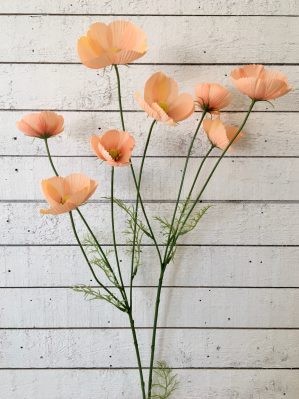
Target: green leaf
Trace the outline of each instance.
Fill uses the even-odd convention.
[[[177,377],[177,375],[173,373],[173,370],[168,367],[165,361],[157,362],[157,368],[154,369],[154,378],[152,386],[152,390],[151,399],[168,399],[177,388],[179,384]]]
[[[80,292],[84,294],[85,299],[92,300],[98,300],[98,299],[107,301],[108,302],[119,309],[124,312],[128,311],[127,310],[126,306],[123,301],[120,300],[109,294],[103,293],[101,289],[96,289],[92,287],[84,285],[78,285],[71,288],[76,292]]]

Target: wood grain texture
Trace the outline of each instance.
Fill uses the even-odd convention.
[[[173,368],[207,367],[258,368],[298,368],[298,346],[299,330],[294,330],[262,330],[258,331],[250,330],[245,331],[223,330],[170,330],[165,332],[160,329],[157,333],[157,359],[163,359]],[[127,330],[14,330],[8,331],[2,330],[0,334],[3,345],[2,360],[9,367],[25,368],[36,367],[92,367],[103,368],[136,367],[136,362],[134,354],[131,350],[131,332]],[[147,343],[150,338],[150,331],[146,330],[138,331],[141,354],[146,365],[149,360],[149,347]]]
[[[197,245],[201,244],[262,245],[298,245],[299,211],[299,204],[276,204],[270,203],[266,204],[234,203],[218,203],[209,210],[207,215],[202,220],[199,228],[195,229],[182,243]],[[0,203],[0,221],[2,226],[6,226],[3,232],[0,243],[1,245],[14,244],[74,244],[75,240],[71,233],[68,215],[54,216],[39,216],[40,207],[45,207],[45,203]],[[110,204],[86,204],[82,210],[87,220],[96,222],[93,227],[101,243],[111,244],[110,229],[106,228],[110,225],[109,212]],[[156,215],[169,216],[171,209],[168,203],[155,204],[151,203],[146,206],[149,217]],[[118,242],[123,245],[126,241],[121,233],[125,227],[124,214],[117,209],[116,216],[116,229],[118,233]],[[84,236],[86,232],[83,228],[82,224],[78,222],[78,232]],[[22,214],[22,221],[19,220]]]
[[[176,17],[171,16],[129,17],[132,22],[139,26],[146,32],[148,37],[149,52],[137,62],[146,63],[150,62],[159,63],[240,63],[244,62],[261,63],[274,62],[273,57],[275,51],[275,63],[299,63],[298,55],[299,47],[298,42],[299,36],[297,27],[299,18],[277,17],[255,17],[255,29],[252,29],[252,18],[210,16],[206,18]],[[21,62],[80,62],[76,48],[78,38],[86,33],[90,24],[99,20],[106,23],[111,21],[114,17],[62,16],[0,16],[0,21],[3,31],[3,39],[0,43],[0,61]],[[22,35],[22,41],[14,29],[17,24]],[[241,51],[236,43],[241,43],[247,51]],[[173,25],[179,34],[173,34]],[[23,41],[29,44],[24,47]]]
[[[211,246],[203,247],[186,247],[182,246],[177,249],[175,264],[170,267],[165,277],[165,286],[182,286],[265,287],[299,287],[299,269],[297,263],[299,256],[299,247],[215,247]],[[44,246],[38,247],[30,246],[28,247],[0,247],[0,267],[1,287],[29,287],[36,286],[47,287],[72,286],[78,284],[95,284],[91,276],[87,272],[78,247],[58,247]],[[135,285],[148,286],[153,286],[157,284],[159,270],[153,263],[155,256],[155,249],[151,247],[144,247],[142,254],[142,267],[135,280]],[[123,247],[120,252],[123,274],[127,285],[129,281],[129,255]]]
[[[145,0],[132,1],[120,0],[107,0],[103,1],[85,0],[74,1],[70,0],[51,0],[51,2],[44,0],[28,0],[21,6],[19,0],[11,0],[8,2],[1,2],[0,7],[0,13],[34,13],[89,14],[121,14],[125,15],[132,14],[165,14],[182,15],[186,14],[199,15],[215,14],[224,15],[230,15],[235,14],[246,15],[250,14],[255,15],[274,15],[281,14],[294,15],[299,13],[298,3],[294,0],[278,1],[280,0],[269,0],[266,2],[262,0],[246,0],[242,1],[238,0],[219,0],[215,1],[191,0],[177,0],[153,1],[149,3]]]
[[[164,288],[162,292],[159,327],[179,327],[189,328],[208,327],[271,328],[299,328],[299,317],[296,305],[299,299],[299,289],[259,289],[189,288]],[[101,301],[86,301],[81,293],[75,292],[68,288],[43,288],[29,289],[1,289],[1,326],[13,328],[104,327],[129,327],[127,315],[114,308],[108,303]],[[155,288],[135,288],[134,298],[135,320],[137,327],[151,327],[155,300]],[[190,317],[190,305],[192,309],[192,317]],[[195,347],[199,341],[195,340]],[[13,302],[15,307],[10,307]],[[193,269],[190,273],[195,274]]]
[[[275,109],[268,104],[258,104],[245,129],[246,135],[223,162],[204,197],[214,204],[196,230],[180,242],[175,261],[166,272],[158,334],[158,356],[176,369],[181,384],[172,399],[299,399],[298,364],[299,237],[298,180],[299,165],[298,28],[299,4],[297,0],[215,0],[116,1],[70,0],[0,1],[0,156],[0,373],[1,397],[8,399],[140,399],[136,363],[126,316],[113,311],[109,304],[84,300],[82,295],[69,289],[74,284],[94,284],[72,236],[68,216],[40,217],[39,208],[44,207],[38,181],[51,174],[42,142],[21,136],[14,124],[26,112],[44,109],[53,109],[63,113],[66,121],[65,133],[49,142],[59,169],[64,174],[79,170],[101,180],[94,202],[81,208],[107,249],[111,244],[109,205],[102,197],[109,195],[106,182],[109,177],[109,169],[94,161],[88,144],[89,136],[120,125],[114,72],[90,70],[80,65],[76,50],[76,42],[92,22],[130,19],[147,31],[150,50],[136,65],[120,69],[126,125],[137,141],[133,162],[138,167],[150,122],[136,104],[133,95],[153,72],[161,70],[178,80],[181,90],[193,93],[196,82],[213,81],[226,85],[233,92],[233,103],[223,115],[225,121],[240,125],[250,101],[236,92],[229,78],[230,71],[239,64],[262,62],[286,74],[294,91],[274,103]],[[175,184],[181,171],[185,154],[199,117],[197,113],[174,129],[159,125],[155,131],[145,170],[143,193],[149,215],[170,215],[176,191]],[[154,247],[144,240],[142,268],[136,279],[136,320],[144,364],[148,366],[150,331],[158,269]],[[128,200],[134,197],[128,169],[117,170],[117,195]],[[117,210],[117,232],[126,285],[129,265],[123,234],[125,217]],[[189,170],[193,172],[210,145],[202,131],[196,144]],[[81,237],[87,233],[76,217]]]
[[[126,398],[128,394],[131,399],[140,399],[136,389],[138,385],[138,370],[28,370],[0,370],[0,376],[2,392],[6,399],[55,399],[74,399],[87,399],[98,399],[100,394],[102,399],[119,398]],[[173,399],[179,399],[185,397],[192,399],[203,397],[207,399],[234,399],[239,397],[243,399],[252,399],[252,395],[266,399],[279,399],[283,397],[296,398],[299,387],[299,370],[219,370],[175,370],[180,382],[178,389],[174,394]],[[110,381],[109,387],[106,381]]]
[[[118,110],[116,78],[113,70],[98,71],[89,69],[80,65],[49,65],[41,64],[37,65],[19,64],[8,65],[2,64],[0,68],[0,86],[2,90],[0,100],[0,109],[49,109],[72,110]],[[151,74],[161,70],[177,80],[180,84],[180,90],[193,93],[196,84],[205,81],[214,81],[228,86],[233,94],[232,104],[227,109],[236,111],[240,110],[245,111],[249,108],[250,99],[236,91],[232,86],[229,76],[233,66],[225,65],[201,66],[187,65],[183,67],[178,65],[153,66],[149,65],[133,65],[128,68],[123,66],[120,71],[123,81],[123,105],[125,110],[140,110],[134,98],[134,92],[143,90],[144,84]],[[298,93],[299,81],[298,66],[282,66],[278,68],[289,77],[290,84],[295,88],[286,96],[280,98],[275,101],[274,111],[298,111],[299,105],[299,97]],[[274,110],[268,103],[257,103],[255,110]]]
[[[223,159],[221,166],[214,175],[213,182],[206,190],[201,199],[205,200],[297,200],[299,189],[299,159],[248,159]],[[47,158],[4,157],[0,162],[0,167],[3,172],[3,178],[0,178],[0,195],[3,200],[14,200],[31,199],[39,200],[44,199],[40,186],[40,180],[54,175]],[[151,158],[146,161],[146,168],[143,175],[143,185],[141,190],[144,200],[159,201],[176,200],[178,188],[173,184],[180,179],[185,162],[183,158]],[[54,159],[57,170],[63,175],[78,172],[83,173],[99,182],[100,185],[92,199],[99,200],[110,196],[110,187],[103,183],[109,180],[112,169],[95,158],[64,158]],[[115,174],[115,197],[131,200],[136,200],[136,192],[134,182],[130,168],[118,168]],[[201,159],[190,160],[183,192],[183,198],[187,196],[197,171],[201,163]],[[205,164],[191,199],[195,199],[213,167],[217,159],[210,159]],[[136,173],[139,169],[140,159],[134,161]],[[14,176],[12,180],[5,177],[9,175]]]
[[[283,157],[299,156],[299,136],[298,132],[299,120],[299,113],[283,113],[279,112],[271,113],[254,113],[249,119],[244,130],[246,134],[229,155],[234,157],[241,156]],[[62,112],[65,120],[65,129],[64,133],[50,140],[49,144],[52,155],[65,156],[92,156],[88,138],[93,134],[99,134],[111,128],[120,127],[120,118],[118,112]],[[0,155],[18,155],[45,156],[45,146],[42,140],[31,140],[18,131],[15,124],[27,111],[0,111]],[[152,143],[148,149],[148,156],[186,156],[190,142],[198,121],[199,113],[196,117],[190,118],[183,123],[178,124],[175,128],[166,126],[156,126],[153,135]],[[127,128],[134,136],[136,140],[136,146],[134,150],[134,156],[142,156],[150,121],[143,112],[126,112],[125,117]],[[202,131],[198,136],[194,146],[193,156],[204,156],[211,145]],[[225,123],[239,125],[244,117],[244,113],[227,113],[223,112],[222,118]],[[215,149],[214,154],[218,156],[221,152]]]

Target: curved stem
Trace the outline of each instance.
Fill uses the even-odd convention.
[[[185,224],[203,193],[218,166],[222,159],[241,131],[245,125],[252,110],[256,101],[257,100],[252,100],[251,104],[242,123],[232,139],[226,147],[219,158],[218,159],[208,177],[201,190],[189,211],[182,224],[180,228],[180,232],[182,230],[185,225]]]
[[[210,148],[202,160],[200,164],[196,174],[194,180],[184,204],[183,208],[181,212],[178,220],[177,227],[173,234],[169,244],[169,249],[166,258],[166,265],[168,262],[168,257],[171,253],[174,245],[175,245],[175,238],[185,211],[190,201],[190,199],[197,181],[203,166],[208,157],[212,151],[212,150],[216,147],[212,144]]]
[[[173,227],[175,222],[175,219],[180,199],[184,183],[184,181],[188,165],[193,147],[196,138],[203,120],[207,112],[208,111],[204,110],[194,134],[190,144],[185,162],[184,168],[180,184],[178,195],[175,206],[171,223],[171,225],[166,246],[163,263],[165,263],[165,261],[167,257],[168,247],[171,240]]]
[[[160,263],[162,263],[162,259],[160,250],[158,246],[157,242],[152,229],[148,218],[144,207],[143,201],[139,192],[138,191],[138,195],[142,211],[144,216],[153,241],[159,257],[160,261]],[[120,78],[119,71],[117,65],[114,65],[114,66],[116,73],[117,79],[118,93],[118,97],[119,107],[121,118],[122,129],[125,130],[125,126],[123,112],[121,95],[121,91]],[[137,191],[137,181],[136,176],[132,162],[131,161],[130,167],[131,165],[131,170],[134,181],[135,186]]]
[[[132,291],[133,287],[134,271],[134,263],[135,249],[135,245],[137,229],[138,206],[139,204],[140,191],[143,169],[147,151],[151,137],[154,125],[155,125],[156,121],[154,120],[151,125],[150,128],[147,138],[143,154],[139,173],[136,190],[137,190],[137,195],[135,208],[134,215],[134,220],[133,241],[132,255],[131,262],[131,268],[130,289],[130,306],[132,303]]]
[[[75,227],[75,223],[73,218],[72,211],[69,212],[72,227],[76,240],[87,263],[92,274],[95,280],[99,285],[102,289],[103,289],[110,295],[118,302],[119,302],[119,300],[108,288],[103,285],[96,275],[90,262],[86,254]]]
[[[122,277],[122,273],[121,272],[119,259],[118,255],[118,251],[116,243],[115,225],[114,218],[114,167],[112,167],[111,170],[111,220],[112,228],[113,244],[116,262],[119,276],[121,284],[121,287],[123,288],[124,296],[127,303],[127,298]]]
[[[119,107],[121,119],[122,129],[125,130],[125,126],[123,112],[122,103],[121,92],[120,77],[117,65],[115,63],[114,67],[116,72],[117,79],[118,95],[118,97]]]
[[[112,274],[114,278],[115,284],[119,289],[120,292],[124,300],[125,298],[125,296],[123,291],[125,291],[124,286],[120,284],[111,265],[104,251],[101,246],[96,237],[85,218],[79,208],[76,208],[77,211],[79,215],[86,227],[88,231],[92,237],[105,261],[107,266],[108,266],[110,271]]]
[[[165,271],[165,267],[162,267],[161,270],[159,278],[159,282],[157,290],[155,306],[154,320],[152,337],[151,348],[150,364],[149,369],[148,393],[148,398],[151,398],[152,383],[153,373],[154,360],[155,354],[156,336],[157,326],[159,311],[160,299],[163,282],[164,275]]]
[[[48,142],[48,138],[46,138],[44,139],[47,153],[48,157],[49,160],[53,170],[56,176],[59,176],[57,171],[54,165],[50,152]]]

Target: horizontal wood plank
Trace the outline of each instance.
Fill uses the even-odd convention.
[[[143,17],[139,16],[128,18],[134,23],[141,27],[148,35],[149,52],[137,62],[150,63],[240,63],[244,62],[259,63],[298,63],[298,20],[294,18],[278,17],[269,18],[265,17],[250,18],[210,16],[206,18],[183,17],[179,18],[170,16]],[[106,23],[114,19],[110,17],[70,16],[34,16],[0,16],[0,22],[2,29],[2,39],[0,43],[0,61],[19,62],[79,62],[76,47],[78,38],[86,32],[90,24],[98,20]],[[15,34],[16,24],[21,35]],[[241,43],[241,52],[236,43]],[[49,36],[49,23],[51,27]],[[29,44],[24,47],[24,42]]]
[[[250,159],[238,158],[236,159],[223,159],[212,180],[201,199],[217,200],[297,200],[299,189],[299,159]],[[5,157],[0,160],[0,167],[3,175],[0,179],[0,199],[5,200],[39,200],[44,199],[40,186],[40,181],[53,175],[49,160],[45,158]],[[178,186],[186,160],[179,158],[151,158],[146,161],[143,176],[142,195],[145,200],[177,200]],[[57,170],[63,175],[80,172],[98,181],[100,185],[92,199],[99,200],[110,196],[110,184],[108,184],[111,168],[95,158],[64,158],[54,159]],[[136,191],[130,167],[117,168],[115,182],[115,197],[132,200],[136,200]],[[187,196],[202,159],[191,159],[187,171],[182,198]],[[206,161],[200,177],[192,196],[195,199],[216,162],[215,158]],[[140,159],[134,161],[136,174],[139,169]],[[13,175],[13,179],[6,178]]]
[[[165,276],[164,285],[171,286],[197,286],[288,287],[299,287],[299,270],[298,265],[299,247],[211,247],[178,247],[176,257],[175,264],[170,266]],[[82,256],[78,247],[28,247],[0,247],[0,265],[1,287],[27,287],[40,286],[44,287],[71,286],[78,284],[96,284],[87,271]],[[135,285],[152,286],[157,284],[159,269],[152,264],[155,257],[155,249],[151,247],[144,247],[142,254],[142,266],[135,280]],[[120,255],[125,283],[129,283],[130,254],[126,253],[125,249],[121,248]]]
[[[263,14],[268,15],[275,15],[279,14],[292,15],[299,13],[298,3],[294,0],[281,1],[275,0],[269,0],[265,2],[262,0],[254,0],[254,2],[247,0],[229,3],[225,0],[209,1],[187,0],[189,1],[177,0],[152,1],[150,4],[145,0],[140,0],[132,2],[128,2],[125,0],[110,0],[103,2],[88,0],[81,1],[65,0],[51,0],[51,2],[44,0],[28,0],[20,7],[19,0],[11,0],[8,2],[1,2],[0,7],[0,13],[30,13],[92,14],[159,14],[167,14],[182,15],[186,14],[199,15],[215,14],[224,15],[231,15],[235,14],[246,15],[259,15]]]
[[[117,87],[114,71],[106,70],[97,71],[86,68],[81,65],[55,65],[1,64],[0,69],[0,85],[1,89],[0,108],[5,109],[42,109],[83,110],[118,110]],[[193,93],[196,84],[207,81],[217,82],[228,86],[233,94],[232,104],[227,109],[236,111],[240,110],[244,111],[249,108],[250,101],[248,97],[242,95],[233,88],[229,76],[233,66],[226,65],[202,66],[187,65],[183,67],[179,65],[152,66],[148,65],[133,65],[128,68],[124,67],[120,69],[122,83],[123,107],[128,110],[140,110],[134,98],[134,92],[143,90],[144,84],[151,74],[161,70],[178,81],[181,90]],[[287,95],[278,99],[274,103],[275,111],[298,111],[299,105],[298,89],[294,89]],[[299,87],[298,66],[282,66],[278,69],[287,75],[292,87]],[[257,103],[255,110],[273,110],[270,104],[264,103]]]
[[[211,331],[203,330],[175,330],[163,331],[159,330],[157,334],[157,359],[163,359],[172,367],[186,368],[195,367],[276,368],[298,367],[299,348],[297,344],[299,337],[299,331],[241,331],[215,330]],[[0,333],[2,345],[1,367],[29,367],[96,367],[103,368],[136,367],[135,353],[131,349],[131,332],[127,330],[65,330],[53,331],[41,330],[29,331],[25,330],[13,331],[2,330]],[[141,354],[146,365],[149,360],[149,347],[150,331],[143,330],[138,332]]]
[[[180,243],[199,244],[264,245],[298,245],[299,213],[299,204],[261,204],[217,203],[208,212],[208,217],[203,217],[198,228],[191,233]],[[3,232],[0,243],[1,245],[14,244],[74,244],[75,240],[72,234],[68,215],[52,216],[41,216],[39,212],[40,208],[45,207],[45,203],[0,203],[0,221],[2,226],[6,226]],[[93,228],[102,244],[111,244],[110,229],[110,204],[88,204],[82,207],[82,212]],[[170,217],[171,208],[168,203],[160,204],[147,204],[146,207],[149,218],[155,215]],[[125,239],[121,233],[125,228],[125,218],[123,213],[116,207],[116,227],[119,244],[125,244]],[[87,236],[82,224],[78,222],[78,230],[81,235]],[[155,224],[155,230],[159,227]]]
[[[102,399],[118,399],[123,396],[129,395],[130,399],[139,399],[140,396],[136,389],[139,383],[137,370],[6,370],[0,370],[0,380],[3,381],[1,386],[2,392],[6,399],[62,399],[83,399],[90,398],[95,399],[99,397],[99,390]],[[281,399],[282,395],[290,399],[296,399],[299,389],[299,370],[176,370],[179,382],[178,388],[173,395],[173,399],[179,399],[183,397],[190,399],[197,399],[203,397],[209,399],[234,399],[238,396],[243,399],[252,399],[252,395],[260,396],[264,399]]]
[[[234,146],[229,156],[299,156],[299,136],[298,132],[299,120],[299,113],[266,113],[254,113],[249,119],[244,130],[245,134],[240,142]],[[89,141],[90,135],[102,133],[111,128],[120,128],[120,117],[118,112],[108,112],[104,113],[96,112],[61,112],[65,120],[65,132],[49,142],[52,154],[60,156],[91,156]],[[188,119],[174,128],[166,125],[159,125],[154,128],[152,143],[148,149],[148,156],[185,156],[195,130],[199,116],[197,113],[196,116]],[[21,111],[1,111],[0,116],[0,155],[46,155],[45,146],[43,140],[32,140],[18,131],[15,125],[27,112]],[[151,121],[141,112],[126,112],[125,117],[127,128],[134,136],[136,140],[136,146],[134,150],[134,156],[142,156],[147,134]],[[202,131],[198,136],[194,146],[193,156],[204,156],[211,145]],[[222,115],[223,122],[239,126],[244,117],[243,113],[224,113]],[[217,155],[221,152],[215,149],[213,153]]]
[[[299,299],[299,289],[293,289],[241,289],[237,288],[231,289],[215,288],[211,289],[197,288],[166,288],[162,290],[159,327],[214,327],[263,328],[280,328],[299,327],[299,317],[296,305]],[[1,328],[16,328],[99,327],[129,327],[127,315],[114,308],[107,302],[96,300],[89,301],[85,300],[83,295],[68,288],[54,289],[41,288],[35,289],[1,289]],[[135,323],[137,327],[151,327],[155,300],[156,288],[139,288],[135,287],[133,303]],[[177,272],[170,267],[168,273],[173,275]],[[83,264],[80,266],[85,268],[88,275],[87,267]],[[190,317],[190,305],[192,309],[192,317]],[[153,263],[151,267],[158,269]]]

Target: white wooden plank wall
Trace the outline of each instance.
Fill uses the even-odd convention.
[[[108,176],[108,169],[98,167],[89,149],[88,136],[102,129],[119,126],[114,73],[90,70],[80,65],[76,52],[76,39],[86,31],[91,22],[127,18],[141,26],[149,36],[149,53],[129,68],[121,68],[126,122],[137,139],[134,163],[138,164],[149,123],[132,98],[132,92],[142,89],[145,80],[153,71],[162,70],[176,78],[184,90],[193,90],[195,83],[209,80],[225,83],[234,92],[234,101],[224,114],[225,119],[237,123],[242,120],[249,101],[234,90],[229,80],[229,72],[236,65],[255,62],[263,63],[287,73],[294,91],[275,102],[275,110],[263,103],[258,105],[246,128],[247,136],[224,161],[203,200],[214,205],[198,229],[180,244],[175,264],[169,266],[162,298],[157,358],[165,359],[176,371],[182,383],[173,399],[298,399],[299,395],[299,236],[299,145],[298,0],[167,0],[163,1],[91,0],[11,0],[0,2],[0,349],[0,386],[2,399],[139,399],[138,375],[127,320],[104,303],[84,301],[83,297],[69,289],[74,284],[93,284],[69,230],[67,218],[40,217],[38,210],[44,204],[38,185],[39,179],[52,175],[41,143],[24,137],[15,129],[15,122],[27,111],[50,108],[64,113],[67,132],[50,142],[59,169],[64,173],[82,171],[102,182],[92,204],[85,207],[86,218],[97,221],[95,229],[104,245],[111,245],[107,217],[108,203],[100,198],[108,195],[104,182]],[[150,215],[168,214],[177,194],[174,183],[181,171],[188,144],[199,114],[174,129],[159,126],[154,133],[155,144],[150,149],[145,174],[144,195]],[[137,322],[143,360],[148,363],[150,330],[158,268],[153,263],[153,248],[146,244],[144,248],[144,264],[136,282]],[[133,200],[133,186],[127,170],[118,171],[118,195],[127,200]],[[209,145],[203,134],[196,145],[191,163],[193,171]],[[122,246],[121,255],[125,271],[127,256]]]

